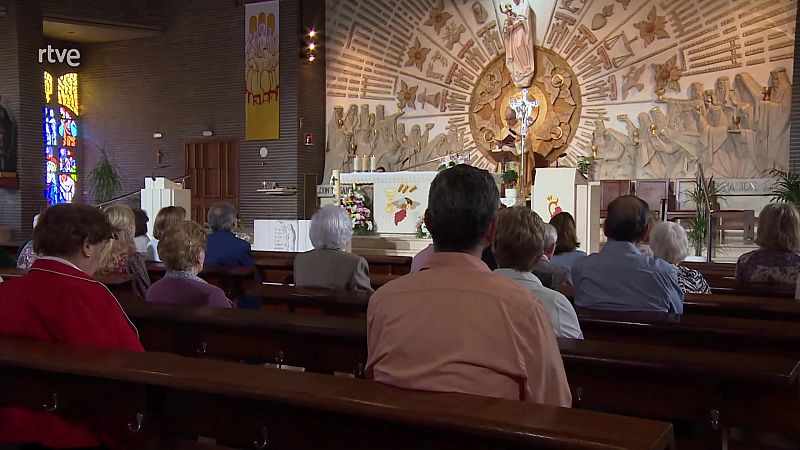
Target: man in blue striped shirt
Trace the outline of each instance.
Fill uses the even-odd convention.
[[[628,195],[616,199],[610,203],[603,229],[608,240],[599,253],[590,255],[576,262],[572,270],[572,276],[575,289],[575,305],[583,308],[617,311],[650,311],[683,314],[683,294],[680,288],[675,267],[668,262],[641,254],[636,246],[637,241],[647,235],[649,211],[647,204],[636,196]]]

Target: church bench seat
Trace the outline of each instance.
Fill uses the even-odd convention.
[[[30,340],[0,339],[0,384],[13,394],[0,397],[0,404],[41,408],[42,402],[54,407],[57,414],[106,421],[119,417],[114,427],[136,429],[134,417],[142,413],[142,428],[128,434],[130,447],[166,448],[172,438],[187,436],[206,436],[223,445],[252,446],[254,442],[265,443],[265,448],[404,449],[479,449],[490,448],[527,449],[674,449],[673,430],[667,423],[594,412],[458,394],[411,392],[373,383],[314,374],[300,374],[160,353],[141,353],[58,344]]]
[[[750,319],[775,320],[793,322],[800,322],[800,304],[792,299],[754,296],[714,294],[709,295],[697,294],[686,294],[684,301],[684,314],[691,315],[705,315],[735,317]]]
[[[286,252],[256,251],[252,251],[252,255],[258,271],[264,281],[275,282],[281,283],[293,270],[294,257],[298,253]],[[367,260],[371,274],[379,274],[402,275],[409,273],[412,258],[405,256],[375,255],[366,254],[361,256]]]
[[[777,356],[751,354],[733,355],[723,352],[663,345],[647,345],[618,342],[560,339],[559,345],[576,406],[617,413],[673,421],[689,420],[708,425],[713,411],[720,411],[720,422],[746,428],[792,433],[791,420],[800,420],[800,405],[797,386],[798,366],[796,359]],[[139,329],[143,345],[150,350],[255,363],[283,364],[321,373],[360,373],[367,358],[365,320],[361,318],[298,315],[202,308],[182,308],[171,305],[146,305],[124,304],[125,310]],[[760,415],[741,417],[751,412],[744,406],[762,411]],[[711,432],[721,433],[726,429],[721,426]]]
[[[248,287],[256,284],[255,277],[255,269],[251,267],[206,267],[197,275],[211,284],[221,288],[229,299],[235,299],[245,291]],[[167,271],[166,265],[150,261],[145,264],[152,284],[161,279]]]
[[[246,290],[246,294],[251,296],[260,297],[264,305],[278,305],[290,312],[297,312],[303,310],[317,310],[327,314],[352,316],[366,314],[370,293],[362,291],[351,291],[315,288],[304,288],[285,285],[263,284]],[[373,283],[375,275],[370,275]]]
[[[734,317],[750,319],[774,320],[796,322],[800,322],[800,304],[791,299],[771,296],[762,296],[758,294],[746,295],[733,295],[713,293],[709,294],[685,294],[684,301],[684,315],[704,315]],[[574,286],[563,286],[558,290],[567,297],[570,301],[574,301]]]
[[[26,274],[27,272],[21,269],[15,268],[0,268],[0,276],[4,279],[9,279],[13,278],[20,277]]]
[[[687,314],[679,315],[651,312],[623,312],[592,310],[581,308],[575,308],[585,337],[591,339],[679,346],[689,348],[699,348],[729,352],[738,354],[747,353],[776,355],[800,359],[800,323],[783,321],[746,319],[731,317],[708,316]]]

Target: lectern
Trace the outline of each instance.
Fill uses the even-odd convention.
[[[553,216],[563,211],[572,214],[575,219],[578,238],[581,244],[580,249],[589,253],[599,251],[600,231],[600,192],[597,184],[587,182],[586,178],[574,168],[559,167],[561,168],[536,168],[531,204],[534,211],[546,222]]]
[[[163,177],[147,177],[145,180],[145,188],[141,190],[141,207],[147,214],[150,219],[148,223],[148,235],[152,238],[152,234],[156,216],[160,209],[169,206],[179,206],[184,208],[187,213],[187,217],[191,217],[191,191],[187,189],[183,189],[181,185]]]

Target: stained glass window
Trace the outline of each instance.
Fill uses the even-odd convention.
[[[44,194],[49,204],[68,203],[74,199],[75,191],[75,184],[78,179],[78,166],[76,160],[76,149],[78,145],[79,133],[78,113],[79,109],[78,96],[78,75],[74,73],[68,73],[57,78],[57,89],[54,93],[54,77],[45,70],[44,75],[44,91],[46,104],[43,110],[43,133],[45,164],[45,173],[46,189]]]
[[[54,90],[53,78],[51,74],[45,71],[44,74],[44,87],[46,103],[49,104],[53,96]]]
[[[78,75],[75,73],[68,73],[58,78],[58,103],[66,107],[77,115],[79,114],[78,103]]]

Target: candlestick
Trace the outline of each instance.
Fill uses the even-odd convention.
[[[362,155],[362,161],[361,163],[362,171],[367,172],[369,168],[369,164],[367,155]]]
[[[361,159],[358,155],[354,155],[353,158],[353,172],[360,172],[361,170]]]
[[[374,154],[371,154],[369,157],[369,162],[370,172],[375,172],[377,168],[376,163],[376,159]]]

